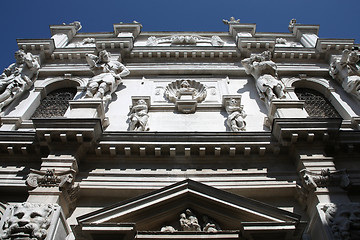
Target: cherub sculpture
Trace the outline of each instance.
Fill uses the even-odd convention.
[[[228,118],[227,118],[226,122],[230,130],[234,132],[243,131],[245,131],[246,123],[244,119],[247,116],[242,106],[241,107],[236,99],[231,99],[228,103],[226,107],[226,110],[228,114]]]
[[[146,101],[142,99],[141,99],[139,100],[138,100],[136,105],[131,108],[129,120],[130,120],[130,128],[129,126],[130,131],[147,131],[150,129],[147,127],[148,117],[149,119],[148,111],[148,107]]]
[[[19,50],[15,52],[15,56],[16,62],[12,64],[7,68],[3,72],[0,76],[0,110],[9,104],[23,92],[31,87],[40,67],[39,63],[31,53],[26,54],[23,50]]]
[[[122,77],[128,76],[131,72],[118,60],[111,60],[111,54],[105,50],[99,52],[98,56],[91,54],[86,54],[86,59],[91,69],[95,76],[90,79],[87,86],[87,90],[85,98],[103,99],[105,96],[107,100],[111,100],[111,95],[117,88],[121,82]]]

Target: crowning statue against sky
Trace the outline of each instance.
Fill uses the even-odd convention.
[[[53,25],[72,22],[77,20],[82,23],[84,32],[112,32],[110,23],[127,22],[137,21],[143,24],[143,31],[212,31],[227,32],[227,27],[222,23],[222,19],[228,19],[233,16],[245,23],[257,23],[257,32],[265,31],[270,32],[286,32],[289,20],[293,18],[297,19],[299,23],[308,24],[320,24],[319,38],[356,38],[356,43],[360,43],[360,32],[357,25],[358,19],[358,0],[341,0],[313,1],[307,0],[296,2],[281,0],[270,2],[265,0],[253,1],[236,0],[220,1],[197,0],[170,1],[157,0],[151,1],[144,0],[132,1],[111,0],[99,2],[94,0],[82,1],[75,1],[65,0],[55,6],[50,1],[38,0],[30,2],[23,0],[18,1],[2,1],[1,6],[3,11],[0,17],[1,36],[0,41],[1,54],[0,61],[0,69],[4,69],[11,63],[13,54],[18,48],[15,39],[28,38],[50,38],[49,24]]]

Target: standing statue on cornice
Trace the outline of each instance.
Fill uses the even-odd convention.
[[[345,91],[355,96],[360,101],[360,69],[357,63],[359,60],[359,56],[357,56],[356,52],[345,49],[342,53],[341,59],[335,60],[331,63],[329,73],[333,78],[341,83]]]
[[[26,54],[23,50],[19,50],[15,52],[15,56],[16,62],[12,64],[7,68],[3,72],[0,76],[0,111],[6,106],[10,103],[16,98],[24,91],[29,89],[33,84],[34,78],[37,74],[40,67],[39,63],[31,53]]]
[[[118,60],[111,60],[111,54],[105,50],[99,52],[98,56],[91,54],[86,54],[86,59],[91,69],[95,76],[90,79],[87,86],[87,90],[85,98],[89,98],[102,99],[106,96],[106,100],[111,100],[111,95],[117,88],[121,82],[122,77],[128,76],[131,72]]]
[[[132,107],[131,111],[130,112],[130,118],[129,116],[130,123],[129,130],[132,131],[147,131],[150,129],[147,127],[148,117],[149,119],[148,111],[148,107],[146,101],[142,99],[138,100],[136,105]]]
[[[245,68],[246,73],[251,75],[255,78],[256,82],[256,87],[260,96],[260,98],[268,104],[274,99],[279,98],[277,99],[286,98],[284,91],[285,87],[281,80],[278,79],[277,70],[277,66],[271,59],[271,51],[264,51],[263,53],[247,58],[241,61],[241,62]]]

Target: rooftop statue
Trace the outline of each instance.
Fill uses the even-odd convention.
[[[224,19],[222,20],[224,24],[228,24],[227,25],[229,24],[240,23],[240,19],[237,19],[237,21],[234,17],[230,17],[230,20],[226,20]]]
[[[252,56],[241,61],[241,62],[245,68],[246,73],[252,75],[256,81],[256,87],[260,96],[260,98],[268,104],[270,104],[271,100],[278,98],[285,98],[285,95],[284,91],[285,87],[281,80],[278,79],[277,70],[277,65],[271,59],[271,51],[264,51],[263,53],[256,55]]]
[[[12,64],[7,68],[3,72],[0,76],[0,110],[9,104],[23,92],[29,89],[33,84],[34,78],[37,74],[40,67],[39,63],[31,53],[26,54],[23,50],[19,50],[15,52],[15,56],[16,62]]]
[[[103,99],[105,96],[107,100],[111,100],[111,94],[114,93],[117,88],[121,82],[122,77],[128,76],[131,72],[118,60],[111,60],[111,54],[105,50],[99,52],[98,56],[91,54],[86,54],[86,59],[91,69],[95,76],[90,79],[87,86],[87,90],[85,98]]]
[[[335,60],[331,63],[329,73],[333,78],[341,83],[345,91],[355,96],[360,101],[360,69],[357,63],[359,60],[359,56],[357,56],[356,52],[352,52],[346,48],[342,53],[342,58]]]

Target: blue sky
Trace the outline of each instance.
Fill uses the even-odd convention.
[[[16,39],[50,38],[49,25],[67,23],[77,20],[81,22],[83,27],[81,32],[113,32],[113,23],[139,21],[143,26],[142,31],[205,31],[228,32],[228,27],[222,23],[222,19],[228,19],[232,16],[241,19],[241,23],[257,23],[257,32],[286,32],[290,18],[296,18],[298,23],[307,24],[320,24],[319,37],[324,38],[350,38],[355,39],[356,43],[360,43],[359,13],[359,0],[308,0],[296,1],[275,0],[271,1],[259,0],[255,1],[249,0],[175,0],[139,0],[135,1],[109,0],[96,1],[68,0],[56,1],[46,0],[11,0],[6,0],[1,3],[0,25],[1,29],[0,48],[1,52],[0,61],[0,70],[6,67],[14,61],[13,53],[17,50]]]

